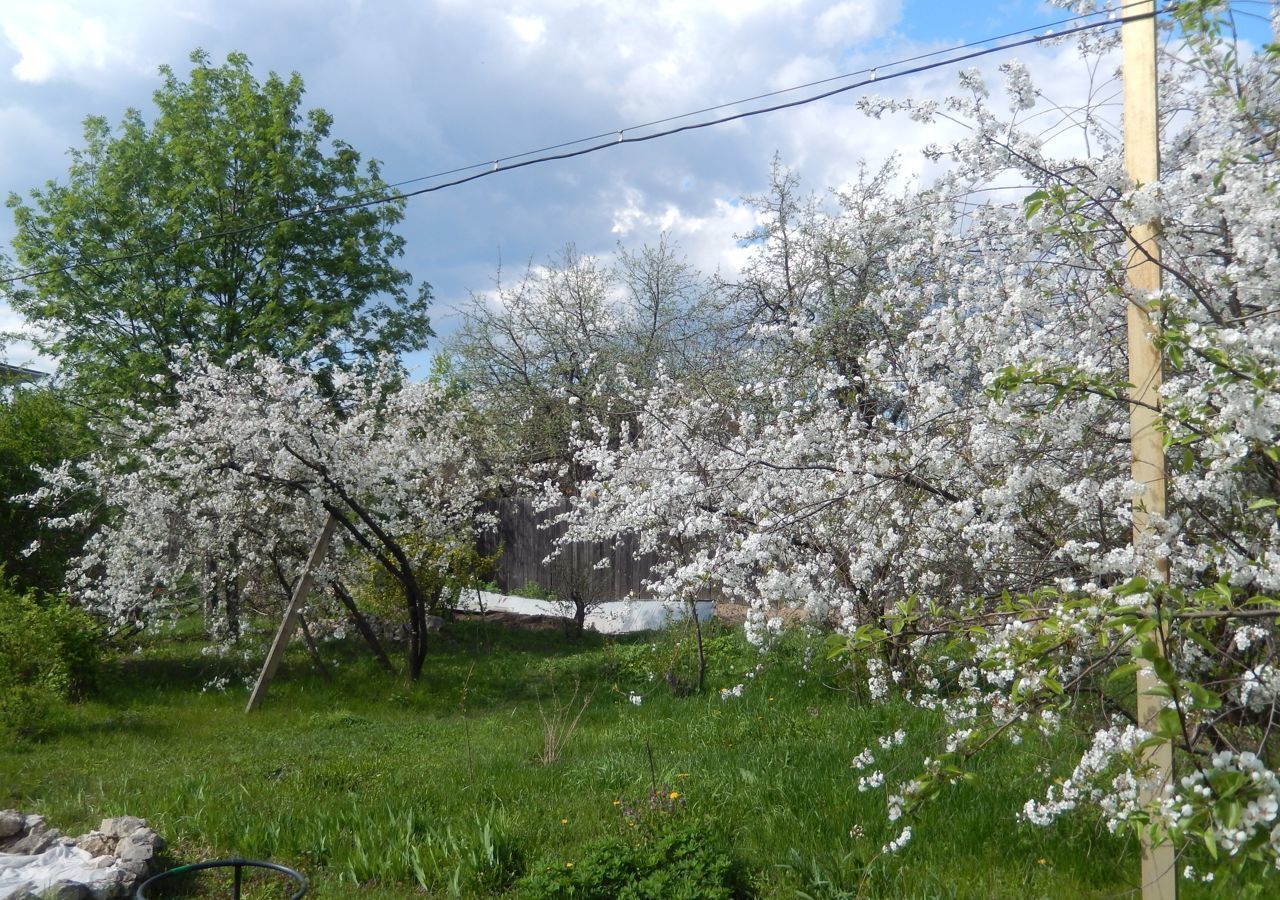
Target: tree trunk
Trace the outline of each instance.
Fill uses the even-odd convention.
[[[410,681],[415,682],[420,678],[426,654],[426,611],[421,592],[416,580],[411,573],[400,579],[405,592],[409,619],[409,644],[407,656],[407,673]]]
[[[696,600],[689,601],[690,611],[694,624],[698,662],[697,685],[696,689],[699,694],[703,691],[707,664],[704,648],[701,626],[697,611]]]
[[[241,636],[240,602],[238,586],[229,580],[225,587],[224,598],[224,608],[228,632],[234,641],[238,643]]]
[[[357,607],[354,600],[342,584],[335,581],[332,586],[335,595],[347,610],[353,624],[373,653],[381,668],[390,674],[395,674],[395,668],[376,634],[361,611]]]
[[[575,640],[581,638],[584,632],[586,610],[587,604],[578,592],[574,591],[569,594],[574,605],[573,629],[571,635]]]
[[[323,661],[305,618],[300,615],[299,622],[305,644],[316,667],[326,681],[333,681],[332,673]]]

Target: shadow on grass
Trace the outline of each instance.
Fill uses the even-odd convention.
[[[412,684],[404,678],[404,645],[390,643],[384,645],[398,672],[391,675],[377,665],[365,644],[356,637],[322,643],[320,652],[333,680],[324,678],[299,642],[292,645],[271,685],[264,709],[290,708],[300,712],[332,711],[334,702],[357,709],[366,704],[386,704],[430,716],[457,716],[464,708],[470,715],[548,698],[552,687],[562,693],[571,693],[575,683],[592,685],[605,679],[605,648],[611,644],[648,640],[645,635],[616,638],[589,632],[578,638],[568,637],[561,628],[530,628],[458,618],[430,637],[421,679]],[[198,690],[220,671],[209,658],[178,660],[140,659],[130,670],[130,676],[150,682],[146,689],[154,699],[171,692]],[[230,677],[238,683],[254,676],[254,665],[242,666]]]
[[[234,867],[217,867],[188,873],[176,874],[160,881],[147,889],[146,900],[177,900],[181,898],[216,898],[220,900],[234,896],[233,882]],[[290,897],[298,888],[297,883],[281,873],[266,869],[245,867],[242,871],[242,896],[248,900],[276,900]],[[166,857],[161,859],[160,871],[172,869],[185,863]]]

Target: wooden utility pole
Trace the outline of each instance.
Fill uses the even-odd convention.
[[[301,571],[282,621],[254,687],[246,707],[246,713],[259,708],[265,696],[267,688],[275,673],[296,627],[306,598],[311,590],[314,579],[314,572],[327,554],[337,522],[336,516],[329,514],[317,538],[310,555]]]
[[[1150,317],[1147,299],[1161,289],[1160,249],[1156,241],[1157,222],[1137,224],[1131,232],[1127,274],[1131,297],[1127,312],[1130,395],[1132,478],[1145,489],[1134,501],[1133,544],[1140,549],[1151,544],[1151,519],[1162,519],[1166,511],[1165,459],[1159,409],[1163,359],[1155,343],[1159,330]],[[1125,161],[1128,174],[1137,185],[1153,184],[1159,179],[1156,18],[1154,0],[1127,3],[1122,27]],[[1142,843],[1142,895],[1145,900],[1175,900],[1178,891],[1174,848],[1170,840],[1153,847],[1150,835],[1144,832]],[[1147,692],[1158,682],[1149,664],[1144,664],[1137,675],[1137,716],[1140,726],[1153,731],[1156,718],[1165,702]],[[1173,778],[1172,742],[1165,742],[1147,751],[1144,760],[1155,769],[1153,788],[1142,798],[1150,803]],[[1170,562],[1164,556],[1153,561],[1157,577],[1167,582]]]

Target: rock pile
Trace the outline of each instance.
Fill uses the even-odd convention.
[[[58,900],[121,900],[132,896],[138,885],[156,869],[156,854],[165,848],[165,841],[140,818],[127,816],[104,819],[98,829],[76,838],[63,837],[57,829],[48,827],[42,816],[23,814],[15,810],[1,810],[0,815],[0,900],[25,900],[36,897]]]

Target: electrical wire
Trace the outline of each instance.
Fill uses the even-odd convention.
[[[545,154],[524,159],[525,154],[493,160],[399,183],[400,185],[486,167],[480,171],[434,185],[363,200],[352,200],[298,211],[269,220],[187,238],[159,247],[15,274],[0,279],[1,284],[147,257],[196,243],[230,237],[320,215],[348,212],[437,192],[501,173],[550,162],[576,158],[622,145],[643,143],[687,132],[812,104],[853,90],[1014,49],[1100,29],[1116,28],[1125,23],[1151,19],[1172,9],[1172,5],[1132,16],[1116,17],[1116,11],[1135,4],[1131,3],[1062,21],[1067,23],[1108,13],[1108,18],[1060,29],[1053,25],[1039,26],[953,48],[895,61],[852,74],[869,73],[871,77],[806,97],[637,136],[627,136],[627,128],[542,148]],[[633,130],[679,120],[696,115],[849,77],[845,75],[696,111],[635,126]],[[1035,31],[1044,33],[899,70],[895,67],[963,49]],[[611,140],[560,153],[545,153],[605,137]],[[896,70],[880,75],[881,68]]]
[[[1114,14],[1146,0],[1131,0],[1124,4],[1051,22],[900,59],[884,65],[865,68],[702,108],[618,129],[614,129],[587,136],[501,157],[388,184],[383,188],[394,188],[468,171],[492,166],[494,162],[503,163],[629,132],[633,132],[706,113],[733,107],[863,75],[874,73],[879,69],[886,69],[973,48],[1035,32],[1042,32],[1087,19],[1095,19],[1104,14]],[[1119,24],[1108,20],[1107,24]],[[356,193],[350,200],[361,195]]]
[[[1131,0],[1120,5],[1073,16],[1063,19],[920,54],[875,67],[869,67],[718,104],[618,129],[614,129],[533,149],[394,182],[355,193],[349,197],[348,202],[364,195],[484,168],[491,168],[495,162],[499,164],[610,137],[737,106],[748,103],[875,72],[880,68],[889,68],[989,44],[1026,34],[1053,29],[1086,19],[1095,19],[1104,14],[1113,14],[1146,0]]]

